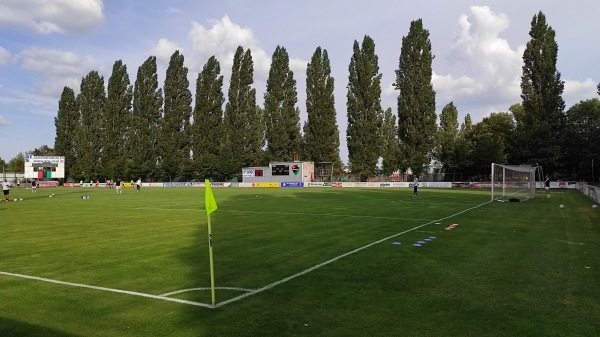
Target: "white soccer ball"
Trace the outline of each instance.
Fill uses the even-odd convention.
[[[49,198],[52,198],[52,195],[49,195]]]
[[[20,198],[19,201],[23,201],[23,198]]]
[[[15,198],[14,201],[15,202],[19,201]]]
[[[592,204],[592,208],[595,208],[593,209],[597,208],[597,206],[595,203],[593,206]]]
[[[561,204],[559,207],[560,208],[564,208],[564,205]]]

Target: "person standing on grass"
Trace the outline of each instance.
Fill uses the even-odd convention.
[[[33,179],[31,183],[31,189],[32,193],[36,193],[37,191],[37,183],[35,179]]]
[[[550,198],[550,179],[548,175],[546,175],[545,184],[545,194],[546,198]]]
[[[2,183],[3,194],[5,199],[4,202],[9,202],[10,184],[7,180],[6,177]]]
[[[122,194],[121,183],[121,181],[118,177],[115,181],[115,187],[117,194]]]
[[[138,193],[140,191],[142,182],[141,183],[141,178],[140,178],[136,181],[135,185],[136,183],[136,187]]]
[[[414,176],[413,191],[413,197],[417,197],[418,195],[418,176],[416,175]]]

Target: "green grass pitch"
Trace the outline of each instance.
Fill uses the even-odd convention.
[[[590,200],[575,190],[555,190],[549,200],[539,195],[528,203],[489,202],[489,191],[420,189],[418,198],[413,198],[411,189],[266,189],[212,188],[219,208],[211,215],[215,269],[216,307],[211,306],[208,242],[203,188],[143,188],[139,193],[127,188],[121,196],[106,188],[68,188],[40,189],[33,195],[29,189],[11,189],[11,197],[25,200],[0,204],[0,336],[392,336],[599,336],[600,328],[600,210],[592,208]]]

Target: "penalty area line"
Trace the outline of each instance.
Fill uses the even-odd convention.
[[[214,308],[212,305],[203,303],[167,297],[163,295],[155,295],[131,291],[89,285],[76,283],[68,282],[45,278],[27,275],[5,272],[0,271],[0,275],[22,278],[39,281],[63,285],[90,289],[110,292],[130,295],[174,302],[191,305],[208,308]]]

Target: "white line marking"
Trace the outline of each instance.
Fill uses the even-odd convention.
[[[427,225],[454,217],[463,213],[490,203],[492,201],[487,201],[487,202],[477,205],[446,217],[435,220],[429,222],[379,240],[353,250],[316,265],[305,270],[260,288],[253,291],[215,304],[215,308],[220,307],[225,305],[259,293],[269,289],[315,270],[319,268],[334,262],[342,258],[353,254],[375,245],[386,241],[393,238],[418,229]]]
[[[197,291],[207,291],[212,289],[209,287],[199,287],[197,288],[193,288],[180,290],[167,293],[159,295],[160,296],[169,296],[186,292]],[[216,290],[231,290],[243,292],[250,292],[254,291],[254,289],[250,289],[234,287],[215,287]]]
[[[0,271],[0,275],[3,275],[28,279],[63,285],[78,287],[111,292],[131,295],[161,300],[174,302],[197,306],[208,308],[213,308],[213,306],[209,304],[202,303],[190,301],[174,298],[166,297],[162,295],[154,295],[131,291],[102,287],[94,286],[83,284],[68,282],[32,276],[27,275],[4,272]]]

